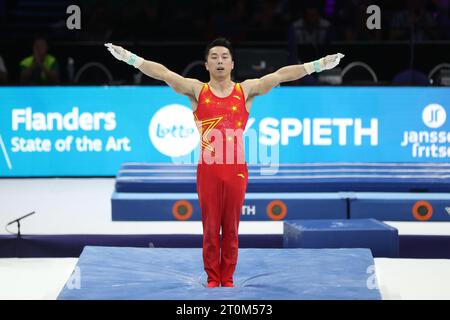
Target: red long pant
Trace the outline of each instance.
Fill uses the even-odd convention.
[[[240,164],[213,164],[199,163],[197,169],[197,191],[202,215],[203,233],[203,254],[204,268],[208,278],[208,282],[212,281],[216,281],[220,283],[229,282],[233,282],[233,275],[237,264],[238,254],[238,228],[248,180],[248,171],[246,163]],[[222,227],[222,242],[220,238],[220,231]]]

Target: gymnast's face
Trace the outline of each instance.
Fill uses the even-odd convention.
[[[211,77],[220,78],[224,78],[229,77],[234,67],[234,62],[228,48],[220,46],[210,48],[207,60],[205,64],[206,68],[210,73]]]

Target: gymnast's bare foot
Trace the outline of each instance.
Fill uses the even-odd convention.
[[[207,288],[210,288],[219,287],[220,283],[216,281],[210,281],[209,283],[208,281]]]
[[[234,286],[233,282],[227,281],[229,282],[222,282],[221,286],[224,287],[234,287]]]

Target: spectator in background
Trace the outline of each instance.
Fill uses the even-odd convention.
[[[435,29],[435,23],[431,14],[431,13],[426,10],[425,1],[423,0],[406,0],[407,7],[405,10],[401,11],[394,16],[391,23],[391,29],[390,40],[407,40],[414,39],[414,41],[419,41],[435,40],[439,38]]]
[[[331,25],[329,21],[321,16],[321,12],[318,4],[311,1],[306,5],[304,10],[303,17],[293,22],[291,26],[291,31],[293,34],[294,38],[298,44],[310,44],[319,45],[328,42],[330,34],[329,29]]]
[[[49,54],[48,53],[48,45],[46,39],[43,37],[36,37],[33,44],[33,55],[25,58],[20,62],[21,74],[21,81],[23,84],[36,85],[53,85],[59,83],[59,70],[58,63],[55,57]]]
[[[97,1],[86,1],[90,3],[83,9],[87,14],[83,21],[86,21],[86,26],[82,28],[82,32],[81,36],[82,40],[91,41],[104,41],[110,38],[113,32],[112,6],[113,6],[115,2],[108,3],[106,0],[99,0]],[[125,21],[120,21],[116,28],[124,28],[128,30],[128,26]],[[133,4],[126,3],[124,11],[133,11]],[[123,5],[123,1],[122,3],[119,5]]]
[[[166,21],[163,24],[165,29],[164,32],[167,37],[176,40],[193,40],[197,39],[196,35],[204,30],[199,30],[199,27],[206,24],[204,15],[201,15],[208,1],[197,1],[175,0],[164,0],[169,5],[165,8],[167,17]]]
[[[433,2],[436,8],[437,12],[435,16],[435,19],[440,32],[441,32],[441,39],[446,40],[450,40],[450,0],[433,0]]]
[[[289,16],[285,13],[285,8],[287,4],[283,1],[277,0],[261,0],[254,3],[254,7],[252,9],[253,16],[250,20],[250,25],[253,31],[252,35],[252,39],[263,40],[273,40],[277,41],[284,40],[285,36],[285,30],[289,23]]]
[[[218,37],[225,37],[236,42],[241,41],[247,37],[244,22],[246,18],[247,10],[245,1],[234,0],[230,1],[226,0],[216,0],[211,2],[208,23],[205,34],[205,38],[209,41]]]
[[[152,1],[145,0],[141,0],[139,7],[139,18],[133,17],[136,21],[136,28],[137,29],[133,30],[136,34],[137,39],[142,40],[161,40],[165,38],[161,34],[161,18],[162,14],[161,5],[158,0],[150,0]]]
[[[0,56],[0,84],[4,84],[6,83],[8,79],[7,80],[8,75],[6,67],[3,60],[2,56]]]

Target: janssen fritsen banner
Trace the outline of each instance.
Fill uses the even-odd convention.
[[[185,162],[195,163],[198,159],[199,137],[188,99],[175,93],[168,87],[0,87],[0,177],[48,176],[113,176],[123,162],[131,161],[148,162]],[[450,88],[324,87],[305,88],[280,86],[265,96],[255,98],[245,133],[246,155],[248,163],[341,162],[450,162],[450,125],[446,115],[450,109]]]

